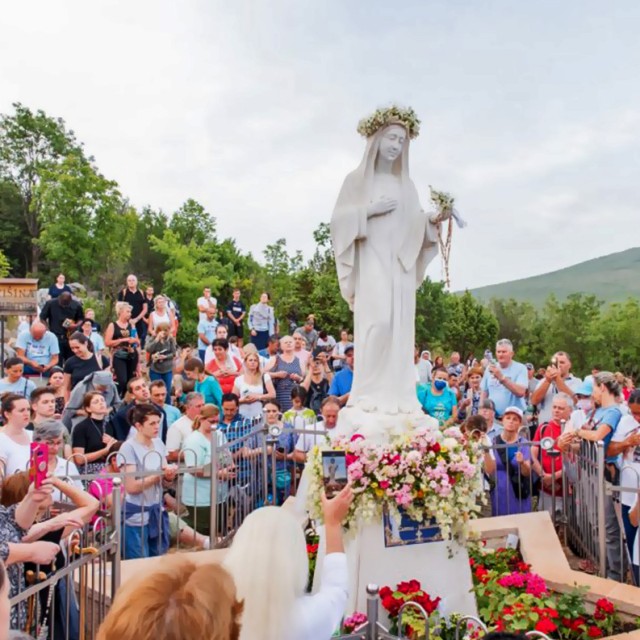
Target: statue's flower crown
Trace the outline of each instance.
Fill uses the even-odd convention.
[[[419,135],[420,127],[420,121],[412,107],[404,108],[394,105],[384,108],[379,108],[370,116],[361,120],[358,125],[357,130],[363,137],[367,138],[375,134],[379,129],[392,124],[397,124],[403,126],[407,131],[410,139],[414,139]]]

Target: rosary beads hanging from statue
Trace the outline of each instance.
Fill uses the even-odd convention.
[[[464,228],[467,224],[454,207],[454,199],[452,195],[446,192],[435,190],[430,184],[430,197],[437,211],[436,217],[432,218],[432,222],[437,226],[438,234],[438,244],[442,265],[442,276],[447,290],[450,290],[451,283],[450,282],[449,261],[451,249],[453,232],[453,220],[454,218],[459,228]],[[446,222],[446,231],[444,227]]]

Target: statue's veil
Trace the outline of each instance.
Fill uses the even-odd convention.
[[[368,198],[372,191],[375,163],[383,134],[387,127],[382,127],[367,139],[364,155],[358,167],[346,177],[334,209],[331,226],[332,240],[341,292],[346,301],[352,306],[355,291],[354,272],[356,246],[354,241],[366,237],[366,209],[369,203]],[[393,173],[400,176],[401,184],[403,209],[400,213],[405,238],[398,256],[399,261],[407,271],[416,265],[417,271],[417,287],[422,281],[426,265],[437,253],[436,239],[420,206],[417,192],[409,173],[409,137],[407,136],[401,153],[392,168]]]

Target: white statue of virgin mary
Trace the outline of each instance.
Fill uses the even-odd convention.
[[[360,122],[358,130],[368,138],[364,156],[358,168],[347,176],[340,192],[331,221],[331,233],[341,293],[354,312],[354,379],[347,406],[378,414],[409,414],[421,411],[416,394],[416,376],[413,360],[415,336],[415,296],[428,264],[438,253],[436,224],[445,218],[426,214],[420,204],[417,191],[409,173],[409,141],[418,135],[419,121],[412,110],[389,107]]]

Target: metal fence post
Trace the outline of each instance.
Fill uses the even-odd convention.
[[[122,517],[121,490],[122,480],[117,477],[113,478],[112,505],[112,517],[114,530],[111,536],[115,542],[115,548],[112,555],[111,580],[111,597],[112,601],[120,585],[121,577],[121,552],[123,542],[121,538],[122,534]]]
[[[377,585],[373,584],[369,584],[366,588],[367,596],[367,616],[368,622],[366,638],[368,640],[377,640],[378,632],[378,597],[379,589]]]
[[[599,563],[599,572],[601,577],[606,577],[606,567],[607,561],[606,550],[606,529],[605,506],[605,479],[604,474],[605,454],[604,441],[598,441],[596,445],[597,481],[597,511],[598,533]]]
[[[218,487],[219,454],[218,449],[218,430],[213,430],[210,435],[211,439],[210,486],[210,499],[209,548],[213,549],[217,548],[217,542],[218,538],[217,534],[218,526],[217,517],[218,515],[217,511],[218,503],[217,499]]]

